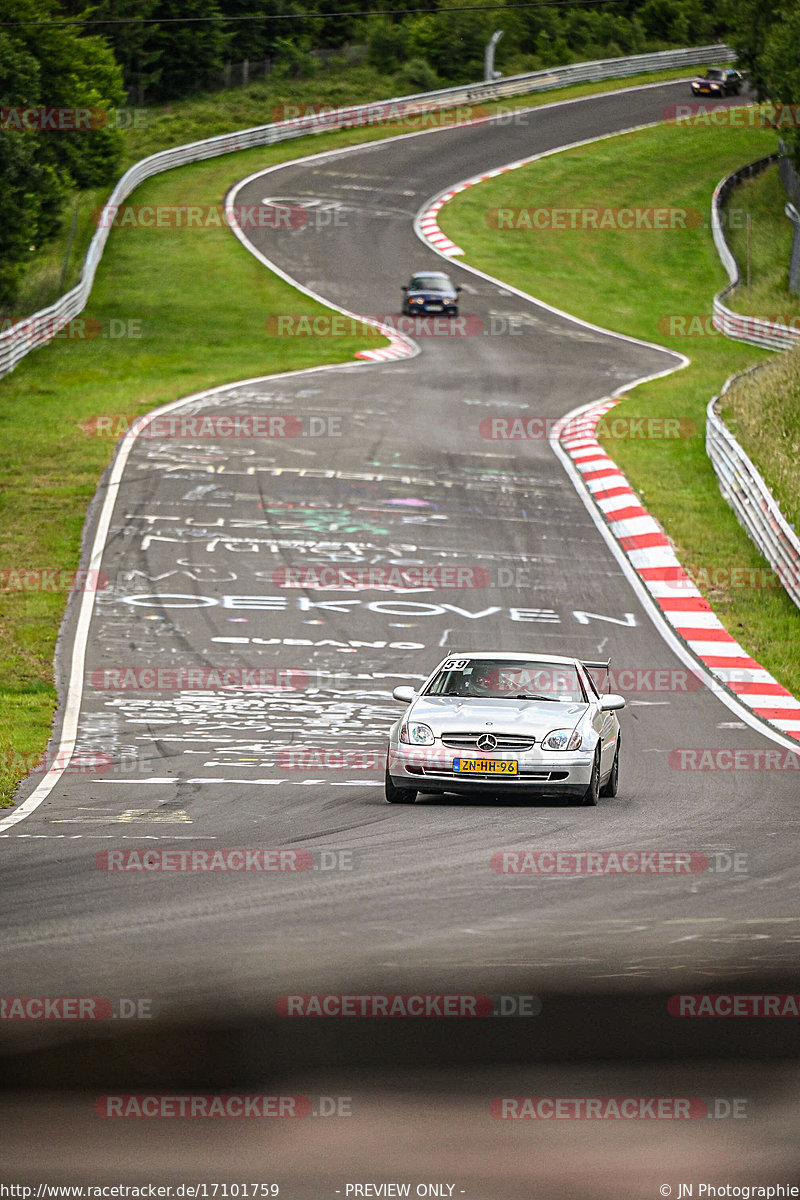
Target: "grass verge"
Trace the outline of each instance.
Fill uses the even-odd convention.
[[[745,162],[770,153],[777,141],[769,129],[714,128],[664,126],[620,136],[551,157],[466,190],[441,210],[439,222],[444,232],[466,250],[467,262],[591,322],[681,351],[692,359],[688,367],[666,378],[639,386],[622,400],[616,413],[632,417],[685,418],[694,423],[695,435],[674,441],[608,441],[606,446],[648,508],[667,530],[679,557],[733,635],[791,691],[800,695],[800,615],[784,591],[723,586],[725,579],[741,579],[730,568],[764,566],[763,560],[723,499],[704,447],[705,407],[730,374],[771,357],[768,352],[726,340],[711,330],[711,299],[726,279],[711,239],[708,215],[712,191],[718,180]],[[491,208],[528,208],[534,195],[538,206],[566,208],[671,207],[698,209],[704,216],[697,228],[627,232],[619,229],[533,232],[529,229],[488,230],[487,214]]]
[[[0,502],[0,570],[70,569],[77,565],[86,508],[111,457],[114,441],[96,435],[97,417],[111,417],[114,431],[153,407],[199,389],[252,376],[351,359],[358,349],[386,342],[351,337],[326,339],[267,337],[264,320],[271,314],[326,311],[264,269],[224,228],[196,230],[130,228],[114,231],[108,243],[89,306],[71,329],[96,336],[59,339],[34,352],[0,383],[0,470],[5,484]],[[0,678],[0,803],[9,803],[16,785],[45,749],[56,701],[52,666],[55,642],[67,597],[65,591],[0,591]],[[272,157],[275,152],[253,151],[172,171],[137,188],[135,203],[179,205],[190,195],[197,204],[219,204],[228,186]]]
[[[726,299],[726,304],[735,311],[749,315],[764,316],[777,320],[800,313],[800,297],[789,291],[789,271],[794,227],[784,211],[787,198],[775,163],[753,179],[747,180],[734,189],[725,208],[727,240],[739,267],[742,282]],[[749,240],[747,229],[748,215],[750,219]],[[750,282],[748,287],[748,261]]]
[[[800,377],[800,347],[767,364],[760,370],[737,381],[726,394],[721,407],[721,416],[757,466],[787,520],[796,530],[800,530]]]
[[[314,312],[319,308],[268,272],[223,229],[201,231],[127,229],[114,232],[108,242],[84,317],[88,327],[110,334],[111,328],[137,331],[140,336],[58,340],[28,356],[12,374],[0,380],[0,468],[6,485],[0,499],[0,570],[55,568],[68,573],[77,567],[86,509],[111,458],[113,444],[89,433],[100,416],[123,422],[191,391],[257,375],[350,359],[361,341],[270,338],[264,334],[264,317],[275,312]],[[0,590],[0,807],[10,805],[17,785],[44,752],[57,703],[52,666],[56,637],[67,599],[66,592]],[[231,183],[260,168],[305,154],[409,132],[407,124],[316,135],[177,169],[145,182],[129,199],[135,204],[219,204]],[[233,95],[224,92],[218,105],[209,96],[163,107],[143,129],[130,129],[127,153],[130,161],[171,145],[270,120],[272,93],[262,84]],[[488,111],[530,106],[686,75],[678,71],[560,89],[485,106]],[[80,212],[66,285],[72,286],[93,229],[89,215],[101,198],[94,192],[79,196]],[[57,291],[43,300],[48,272],[40,262],[35,304],[19,316],[56,297],[65,253],[71,210],[61,240],[50,247],[50,283]],[[333,104],[377,97],[371,85],[366,97],[351,88],[338,95],[314,82],[297,93],[306,102]],[[225,296],[225,305],[209,304],[209,296]],[[281,87],[280,102],[295,96]]]

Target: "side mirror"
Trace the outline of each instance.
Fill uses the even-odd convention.
[[[621,695],[611,693],[601,696],[600,705],[601,711],[608,711],[619,710],[625,707],[626,700]]]
[[[459,285],[460,286],[456,286],[455,290],[457,294],[458,293],[462,292],[463,288]]]
[[[406,685],[401,685],[394,688],[393,695],[394,699],[404,703],[410,703],[415,699],[417,694],[413,687]]]
[[[407,293],[409,289],[408,290],[408,286],[403,285],[401,289],[404,293]]]

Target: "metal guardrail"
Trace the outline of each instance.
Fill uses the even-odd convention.
[[[713,297],[713,326],[728,337],[767,349],[782,350],[800,342],[800,320],[796,327],[750,315],[737,313],[726,306],[724,301],[740,284],[740,274],[738,266],[725,237],[723,227],[722,206],[732,190],[744,179],[757,175],[779,159],[780,155],[776,153],[749,163],[721,180],[714,190],[711,207],[711,223],[713,239],[719,255],[731,282]]]
[[[79,283],[56,302],[0,332],[0,377],[10,372],[32,350],[45,344],[86,306],[111,226],[108,210],[115,210],[144,180],[170,169],[239,150],[268,145],[309,134],[397,120],[480,100],[495,100],[587,81],[621,78],[649,70],[654,71],[732,61],[735,52],[725,44],[711,45],[581,63],[514,76],[487,84],[471,84],[318,113],[227,134],[169,149],[140,160],[120,178],[108,199],[87,252]]]
[[[758,470],[721,419],[716,410],[721,399],[735,380],[760,369],[764,363],[729,378],[721,393],[710,401],[707,408],[706,433],[706,450],[718,479],[721,492],[733,509],[739,521],[771,566],[795,604],[800,608],[800,538],[786,520]]]

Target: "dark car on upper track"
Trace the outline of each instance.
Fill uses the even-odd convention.
[[[404,298],[402,304],[402,313],[407,316],[422,313],[441,313],[454,317],[458,315],[458,294],[462,291],[461,287],[456,287],[444,272],[420,271],[414,273],[408,285],[403,287]]]
[[[739,93],[743,82],[743,75],[734,69],[713,67],[707,69],[705,75],[694,79],[691,84],[692,94],[697,95],[721,96]]]

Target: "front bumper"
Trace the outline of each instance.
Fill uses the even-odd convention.
[[[556,796],[579,796],[584,794],[590,782],[594,756],[593,751],[546,752],[538,744],[530,751],[484,754],[455,750],[439,745],[419,747],[395,743],[390,745],[388,759],[388,772],[395,786],[425,792],[491,793],[508,795],[525,793]],[[453,760],[459,757],[517,760],[518,773],[512,776],[503,774],[480,775],[459,773],[453,770]]]
[[[407,307],[410,315],[421,314],[447,315],[450,316],[457,314],[457,304],[453,303],[444,303],[440,300],[426,300],[421,303],[413,302],[409,302]]]

